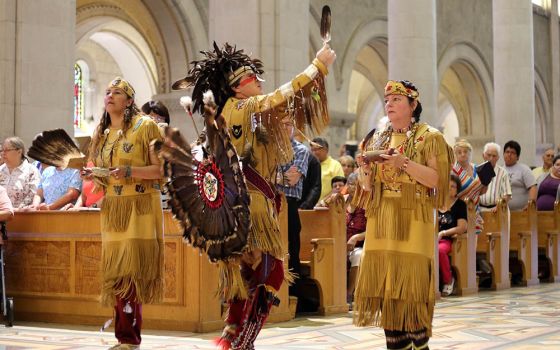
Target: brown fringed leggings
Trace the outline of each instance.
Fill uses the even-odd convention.
[[[410,332],[390,330],[384,329],[385,334],[387,349],[396,350],[406,350],[410,349],[419,350],[429,350],[428,344],[429,338],[426,333],[426,329]]]

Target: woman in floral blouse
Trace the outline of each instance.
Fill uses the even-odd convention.
[[[25,146],[23,141],[18,137],[10,137],[5,139],[2,145],[2,159],[4,163],[0,167],[0,185],[5,188],[12,203],[14,210],[20,209],[31,204],[38,187],[41,177],[38,169],[28,162],[25,156]]]

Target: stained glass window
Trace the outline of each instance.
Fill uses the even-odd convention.
[[[74,67],[74,126],[77,128],[81,128],[85,116],[84,109],[84,91],[83,87],[84,85],[82,68],[76,63]]]

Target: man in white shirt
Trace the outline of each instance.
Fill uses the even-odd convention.
[[[508,203],[512,196],[512,192],[508,174],[505,168],[497,165],[501,148],[497,143],[491,142],[484,145],[483,156],[484,160],[490,162],[494,168],[494,171],[496,175],[491,181],[485,194],[481,195],[479,204],[482,211],[491,211],[495,212],[497,209],[496,205],[500,199],[504,199]]]

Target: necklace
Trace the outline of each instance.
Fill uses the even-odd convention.
[[[384,131],[377,137],[373,144],[373,150],[384,150],[388,149],[393,132],[400,133],[404,133],[398,131],[406,130],[406,139],[401,142],[400,144],[395,147],[400,153],[404,154],[409,157],[411,156],[410,151],[411,147],[413,144],[414,137],[419,127],[419,123],[411,123],[407,128],[398,130],[394,130],[390,124],[386,127]]]
[[[116,139],[112,142],[109,142],[109,137],[110,129],[108,128],[104,130],[104,140],[101,149],[100,155],[101,159],[101,163],[104,167],[108,168],[108,167],[112,166],[112,161],[115,148],[119,143],[120,139],[123,137],[123,133],[122,129],[117,130],[117,135]],[[109,152],[109,156],[108,163],[106,163],[106,159],[104,159],[105,153],[105,149],[106,147],[110,148]]]

